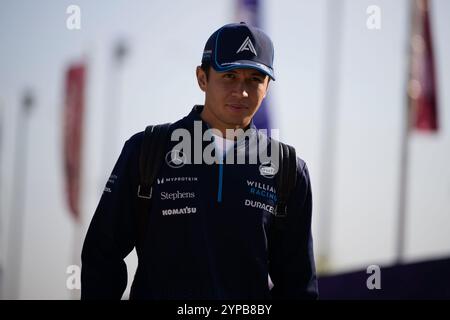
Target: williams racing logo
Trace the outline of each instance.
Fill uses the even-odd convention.
[[[246,180],[247,184],[248,190],[251,195],[255,195],[262,198],[267,200],[274,205],[277,201],[276,189],[273,186],[256,181]]]

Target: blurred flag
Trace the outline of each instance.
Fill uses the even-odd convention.
[[[236,0],[236,14],[235,14],[237,22],[246,22],[246,23],[257,27],[261,27],[261,0]],[[270,129],[269,113],[268,112],[267,98],[262,101],[261,106],[255,115],[253,119],[255,126],[259,129]],[[268,134],[271,132],[269,130]]]
[[[435,68],[433,53],[429,4],[429,0],[414,0],[412,14],[411,40],[410,75],[408,88],[409,110],[409,126],[410,130],[431,131],[437,131],[438,126],[437,102]]]
[[[438,124],[436,82],[435,73],[430,20],[429,5],[429,0],[414,0],[410,2],[412,7],[411,31],[409,40],[410,50],[410,55],[409,76],[407,88],[408,92],[408,104],[407,108],[408,118],[403,131],[401,147],[401,152],[399,176],[399,190],[396,255],[397,263],[400,264],[404,262],[405,258],[407,213],[406,209],[408,189],[409,151],[409,133],[415,130],[423,132],[437,132]]]
[[[83,64],[70,66],[66,73],[65,101],[64,120],[64,159],[65,179],[66,195],[70,211],[77,221],[80,217],[80,210],[79,205],[81,168],[82,133],[84,106],[85,84],[85,66]]]
[[[260,27],[260,0],[236,0],[236,14],[237,22],[245,22],[248,24],[255,26]]]

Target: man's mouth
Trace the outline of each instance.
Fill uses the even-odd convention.
[[[248,109],[249,108],[245,105],[241,104],[227,103],[226,106],[232,110],[236,110],[236,111]]]

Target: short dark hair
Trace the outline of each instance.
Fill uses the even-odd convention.
[[[207,80],[208,80],[210,67],[211,67],[211,63],[208,61],[204,62],[202,62],[200,68],[205,72]]]

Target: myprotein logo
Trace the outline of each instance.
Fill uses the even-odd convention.
[[[176,215],[195,214],[197,209],[196,207],[183,207],[185,208],[169,209],[162,210],[162,215],[165,216]]]
[[[157,184],[171,183],[174,182],[196,182],[198,181],[198,177],[188,176],[184,176],[180,177],[167,177],[157,178]]]
[[[178,191],[174,193],[162,192],[161,193],[161,200],[170,200],[187,199],[191,199],[195,198],[195,193],[193,192],[181,192],[177,190]]]

